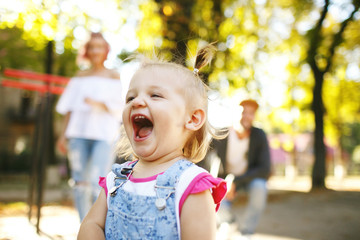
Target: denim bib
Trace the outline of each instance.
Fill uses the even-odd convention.
[[[114,196],[109,195],[108,208],[105,226],[105,233],[106,239],[111,240],[129,239],[133,240],[142,239],[179,239],[175,205],[175,195],[176,185],[182,173],[194,164],[186,160],[179,160],[163,173],[157,176],[155,187],[156,196],[144,196],[129,192],[123,190],[122,184],[126,183],[128,174],[136,163],[113,164],[112,170],[116,175],[115,180],[116,192]]]

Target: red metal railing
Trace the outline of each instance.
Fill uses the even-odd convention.
[[[9,87],[41,92],[42,93],[49,92],[53,94],[57,94],[59,95],[63,93],[65,87],[69,80],[69,78],[55,75],[37,73],[33,72],[13,69],[5,69],[3,75],[8,78],[2,78],[1,85],[5,87]],[[30,81],[37,81],[43,83],[34,83]],[[8,79],[13,78],[15,79]]]

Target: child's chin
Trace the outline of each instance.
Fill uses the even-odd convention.
[[[146,151],[138,150],[139,151],[135,151],[135,154],[139,157],[137,158],[144,159],[149,159],[151,157],[151,153],[148,152],[150,151]]]

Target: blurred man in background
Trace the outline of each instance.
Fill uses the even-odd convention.
[[[271,167],[269,146],[265,132],[261,129],[254,127],[253,124],[256,112],[259,106],[256,101],[249,99],[241,102],[240,104],[243,108],[242,117],[240,121],[241,129],[230,128],[228,137],[222,140],[214,141],[213,146],[216,153],[221,161],[223,172],[221,173],[222,177],[226,177],[232,179],[232,183],[227,196],[227,203],[222,204],[231,208],[231,203],[237,194],[244,190],[247,193],[248,199],[244,214],[240,222],[240,229],[241,234],[244,239],[250,239],[256,228],[267,201],[267,181],[269,177]]]

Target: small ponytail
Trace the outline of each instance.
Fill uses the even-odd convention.
[[[197,52],[194,69],[194,74],[197,75],[200,69],[210,63],[215,54],[216,50],[217,50],[215,46],[214,47],[215,42],[213,42],[202,48]]]

